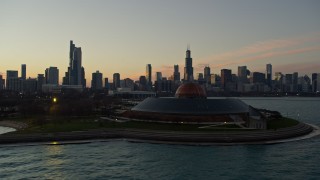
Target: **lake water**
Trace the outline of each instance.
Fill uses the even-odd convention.
[[[24,145],[10,146],[0,145],[0,179],[28,179],[32,178],[39,179],[320,179],[320,136],[300,141],[269,145],[248,145],[226,146],[191,146],[141,143],[134,143],[118,140],[106,142],[96,142],[85,144],[62,145],[56,146],[40,145],[28,146]],[[299,119],[304,122],[320,126],[320,98],[240,98],[245,102],[255,107],[280,111],[283,115]]]

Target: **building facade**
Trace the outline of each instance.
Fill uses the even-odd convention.
[[[103,86],[102,85],[103,74],[98,71],[94,72],[96,73],[92,73],[91,88],[93,91],[97,90],[101,90]]]
[[[86,87],[85,71],[83,67],[82,66],[82,52],[81,47],[76,47],[72,40],[70,42],[69,61],[69,65],[68,70],[65,74],[65,76],[63,79],[63,85],[81,85],[82,87]]]
[[[59,83],[59,69],[56,67],[50,67],[45,70],[45,74],[46,84],[54,84],[58,85]]]
[[[266,75],[265,80],[266,78],[266,83],[270,88],[272,85],[272,65],[271,64],[267,64],[266,67],[266,72],[265,77]]]
[[[194,78],[193,73],[193,68],[192,63],[191,52],[189,48],[188,48],[186,52],[185,64],[184,73],[184,81],[187,82],[192,82]]]

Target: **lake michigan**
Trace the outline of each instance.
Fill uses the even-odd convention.
[[[320,179],[320,136],[298,141],[269,145],[246,145],[224,146],[197,146],[175,145],[140,143],[134,143],[121,140],[112,140],[105,142],[95,142],[84,144],[57,145],[53,146],[43,145],[0,145],[0,179],[118,179]],[[255,107],[279,111],[282,115],[297,119],[303,122],[320,126],[320,98],[301,98],[297,97],[269,98],[258,97],[256,98],[240,98],[245,102]]]

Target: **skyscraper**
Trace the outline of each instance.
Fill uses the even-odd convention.
[[[7,71],[6,82],[6,89],[8,90],[17,91],[21,91],[22,89],[23,83],[21,79],[19,78],[18,77],[18,71],[13,70],[9,70]]]
[[[0,75],[0,90],[3,90],[5,87],[5,80],[4,80],[2,75]]]
[[[292,78],[292,90],[293,92],[297,92],[298,88],[298,72],[294,72]]]
[[[37,91],[40,92],[42,91],[42,85],[45,84],[45,79],[44,74],[38,74],[37,79]]]
[[[265,72],[266,78],[266,83],[270,88],[272,85],[272,65],[271,64],[267,64],[266,67],[266,74]]]
[[[206,66],[204,69],[204,79],[207,84],[211,84],[211,71],[209,66]]]
[[[50,67],[45,70],[45,74],[46,84],[54,84],[58,85],[59,83],[59,69],[56,67]]]
[[[247,83],[247,66],[238,66],[238,81],[242,83]]]
[[[26,64],[22,64],[21,67],[21,78],[24,80],[26,80]]]
[[[82,66],[82,52],[81,47],[76,47],[72,40],[70,42],[69,62],[68,72],[65,73],[65,77],[63,79],[63,84],[66,85],[81,85],[84,87],[86,86],[86,82],[84,74],[84,69]]]
[[[317,92],[317,86],[318,82],[317,84],[318,74],[316,73],[312,73],[312,92]]]
[[[110,89],[109,84],[108,78],[104,78],[104,87],[107,91],[108,90]]]
[[[115,89],[120,88],[120,74],[118,73],[114,73],[113,76],[113,81],[114,89],[117,90]]]
[[[174,72],[173,77],[175,78],[173,78],[175,82],[178,81],[180,81],[180,74],[179,69],[179,65],[174,65]]]
[[[102,78],[103,80],[102,75],[103,77],[102,73],[101,73],[98,71],[94,72],[96,73],[92,73],[91,88],[93,90],[98,90],[102,89]]]
[[[161,81],[162,79],[162,73],[160,72],[156,72],[156,79],[157,81]]]
[[[230,82],[232,82],[232,74],[230,69],[222,69],[221,72],[221,84],[223,88],[225,88],[227,83]]]
[[[186,53],[185,63],[184,74],[184,80],[185,82],[189,82],[193,81],[193,70],[192,63],[191,52],[188,46]]]
[[[151,64],[147,64],[146,67],[146,73],[147,85],[153,86],[152,85],[152,69]]]

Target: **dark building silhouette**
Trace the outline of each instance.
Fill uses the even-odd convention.
[[[0,90],[3,90],[5,87],[5,80],[4,80],[2,75],[0,75]]]
[[[103,77],[102,73],[101,73],[98,71],[94,72],[96,73],[92,73],[91,88],[93,91],[97,90],[101,90],[102,88],[102,81]]]
[[[140,76],[139,79],[139,90],[143,91],[147,90],[146,85],[147,87],[147,78],[144,76]]]
[[[267,64],[266,67],[266,72],[265,77],[266,75],[265,80],[266,78],[266,83],[270,88],[272,85],[272,65],[271,64]]]
[[[251,75],[251,80],[250,82],[255,84],[256,83],[265,83],[265,74],[263,73],[257,72],[253,72]]]
[[[45,79],[44,74],[38,74],[37,79],[37,90],[38,92],[42,92],[42,85],[45,84]]]
[[[7,72],[6,85],[6,89],[9,90],[18,92],[22,91],[23,87],[23,80],[20,78],[18,78],[18,71],[12,70],[8,70]]]
[[[147,64],[146,67],[146,76],[145,76],[147,81],[147,85],[151,87],[152,85],[152,69],[151,64]]]
[[[24,80],[26,80],[26,64],[22,64],[21,67],[21,78]]]
[[[232,74],[230,69],[222,69],[221,72],[221,84],[223,88],[225,88],[227,83],[230,82],[232,82]]]
[[[180,81],[180,74],[179,69],[179,65],[174,65],[174,74],[173,75],[174,79],[173,77],[174,81]]]
[[[191,52],[188,46],[186,53],[185,63],[184,74],[184,82],[192,82],[194,78],[193,73],[193,68],[192,63]]]
[[[104,78],[104,88],[107,90],[111,89],[110,88],[108,78]]]
[[[76,47],[72,40],[70,42],[69,61],[69,65],[68,70],[65,74],[65,76],[63,79],[63,85],[81,85],[84,87],[86,87],[86,83],[84,69],[82,66],[82,52],[81,47]]]
[[[211,84],[211,70],[209,66],[206,66],[204,69],[204,80],[207,84]]]
[[[248,74],[247,70],[247,66],[238,66],[238,81],[241,83],[247,83],[248,79],[247,81],[247,72]]]
[[[45,80],[46,84],[54,84],[58,85],[59,83],[59,69],[56,67],[50,67],[46,69],[45,72]]]
[[[29,78],[31,77],[27,78],[29,79],[23,80],[24,81],[23,84],[23,92],[32,94],[36,92],[37,90],[37,79],[33,78]]]
[[[162,72],[156,72],[156,81],[158,81],[162,80]]]
[[[120,74],[118,73],[114,73],[113,76],[113,85],[115,90],[118,88],[120,88]]]
[[[312,73],[312,92],[317,92],[317,82],[318,74],[316,73]]]

